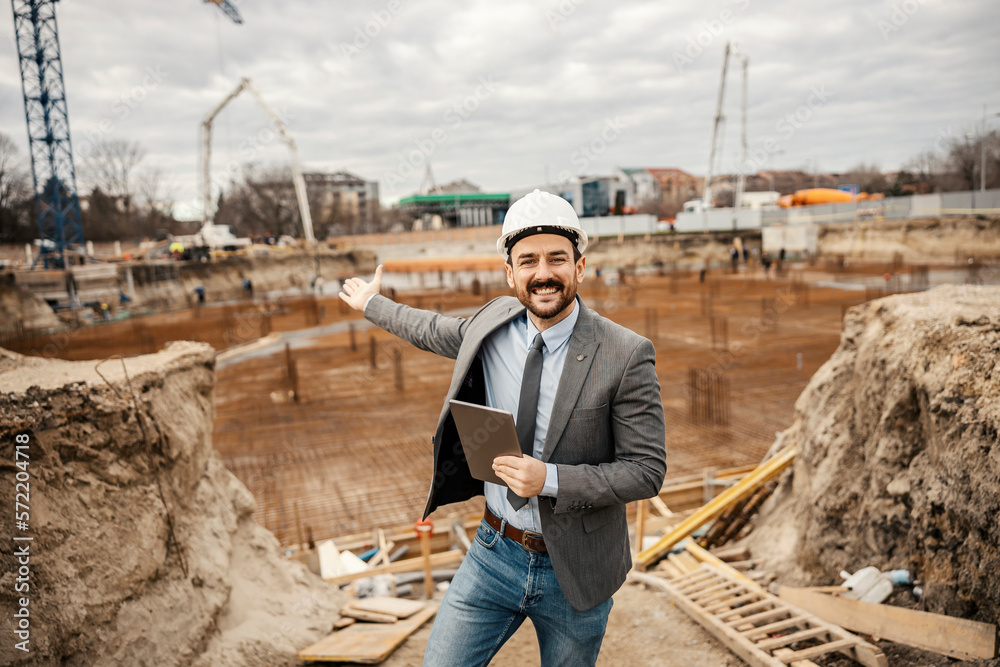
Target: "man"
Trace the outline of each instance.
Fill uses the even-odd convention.
[[[487,509],[472,546],[444,598],[425,652],[425,665],[485,665],[528,616],[537,631],[543,665],[593,665],[600,649],[614,592],[621,586],[631,565],[625,503],[658,494],[665,474],[664,418],[650,341],[593,313],[576,295],[584,276],[587,238],[570,203],[538,189],[510,206],[497,247],[505,262],[507,281],[518,297],[497,297],[468,318],[455,318],[402,306],[380,295],[382,266],[370,283],[356,278],[346,280],[340,297],[375,324],[419,347],[456,360],[453,377],[434,438],[434,477],[423,517],[439,506],[485,494]],[[477,481],[469,472],[447,399],[457,399],[507,410],[518,416],[517,430],[525,456],[502,456],[494,460],[493,469],[508,487]]]

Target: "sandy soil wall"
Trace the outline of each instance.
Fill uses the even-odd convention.
[[[14,530],[12,511],[4,513],[0,532],[32,536],[27,596],[30,601],[30,654],[13,648],[14,617],[6,612],[0,621],[0,634],[8,638],[0,647],[0,665],[295,665],[294,652],[328,633],[342,595],[297,564],[280,559],[276,539],[252,520],[254,498],[222,464],[212,446],[214,351],[205,344],[175,343],[160,353],[128,359],[128,373],[142,415],[143,430],[120,362],[72,362],[23,357],[0,349],[0,443],[0,498],[14,502],[14,433],[30,434],[30,529]],[[11,540],[0,541],[0,607],[15,610],[14,580],[18,569]],[[97,369],[114,385],[105,384]]]
[[[1000,622],[1000,589],[996,585],[1000,562],[1000,367],[1000,287],[946,286],[922,293],[896,296],[870,302],[848,311],[839,349],[815,375],[797,402],[794,422],[780,437],[777,447],[797,442],[801,452],[773,498],[769,500],[748,541],[788,583],[839,584],[838,572],[873,565],[882,569],[907,568],[924,583],[927,610],[994,623]]]
[[[921,219],[825,225],[821,227],[818,242],[819,255],[830,256],[843,255],[860,259],[889,260],[898,252],[908,262],[948,262],[969,257],[982,258],[1000,258],[1000,216],[925,218]]]

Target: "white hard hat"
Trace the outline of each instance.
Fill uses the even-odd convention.
[[[508,258],[510,248],[521,238],[539,233],[552,233],[565,236],[573,242],[582,255],[588,244],[588,238],[581,226],[577,215],[571,204],[559,196],[536,189],[513,204],[506,213],[501,235],[497,242],[497,250],[504,259]]]

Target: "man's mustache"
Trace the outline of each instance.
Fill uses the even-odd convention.
[[[541,289],[552,287],[562,290],[565,286],[559,281],[554,279],[550,279],[545,281],[532,281],[527,287],[528,290]]]

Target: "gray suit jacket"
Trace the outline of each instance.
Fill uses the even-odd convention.
[[[631,566],[625,503],[658,494],[666,472],[664,415],[655,368],[655,351],[650,341],[586,308],[580,300],[580,315],[572,334],[547,433],[541,460],[556,464],[558,472],[558,498],[543,499],[539,504],[543,534],[556,575],[567,601],[577,609],[586,610],[608,599],[622,584]],[[507,296],[494,299],[469,318],[455,318],[398,304],[380,295],[370,301],[364,313],[368,320],[421,349],[457,360],[434,438],[434,475],[423,517],[441,505],[462,501],[483,493],[483,483],[471,477],[449,407],[448,398],[485,404],[485,385],[479,350],[486,336],[526,311],[516,298]]]

